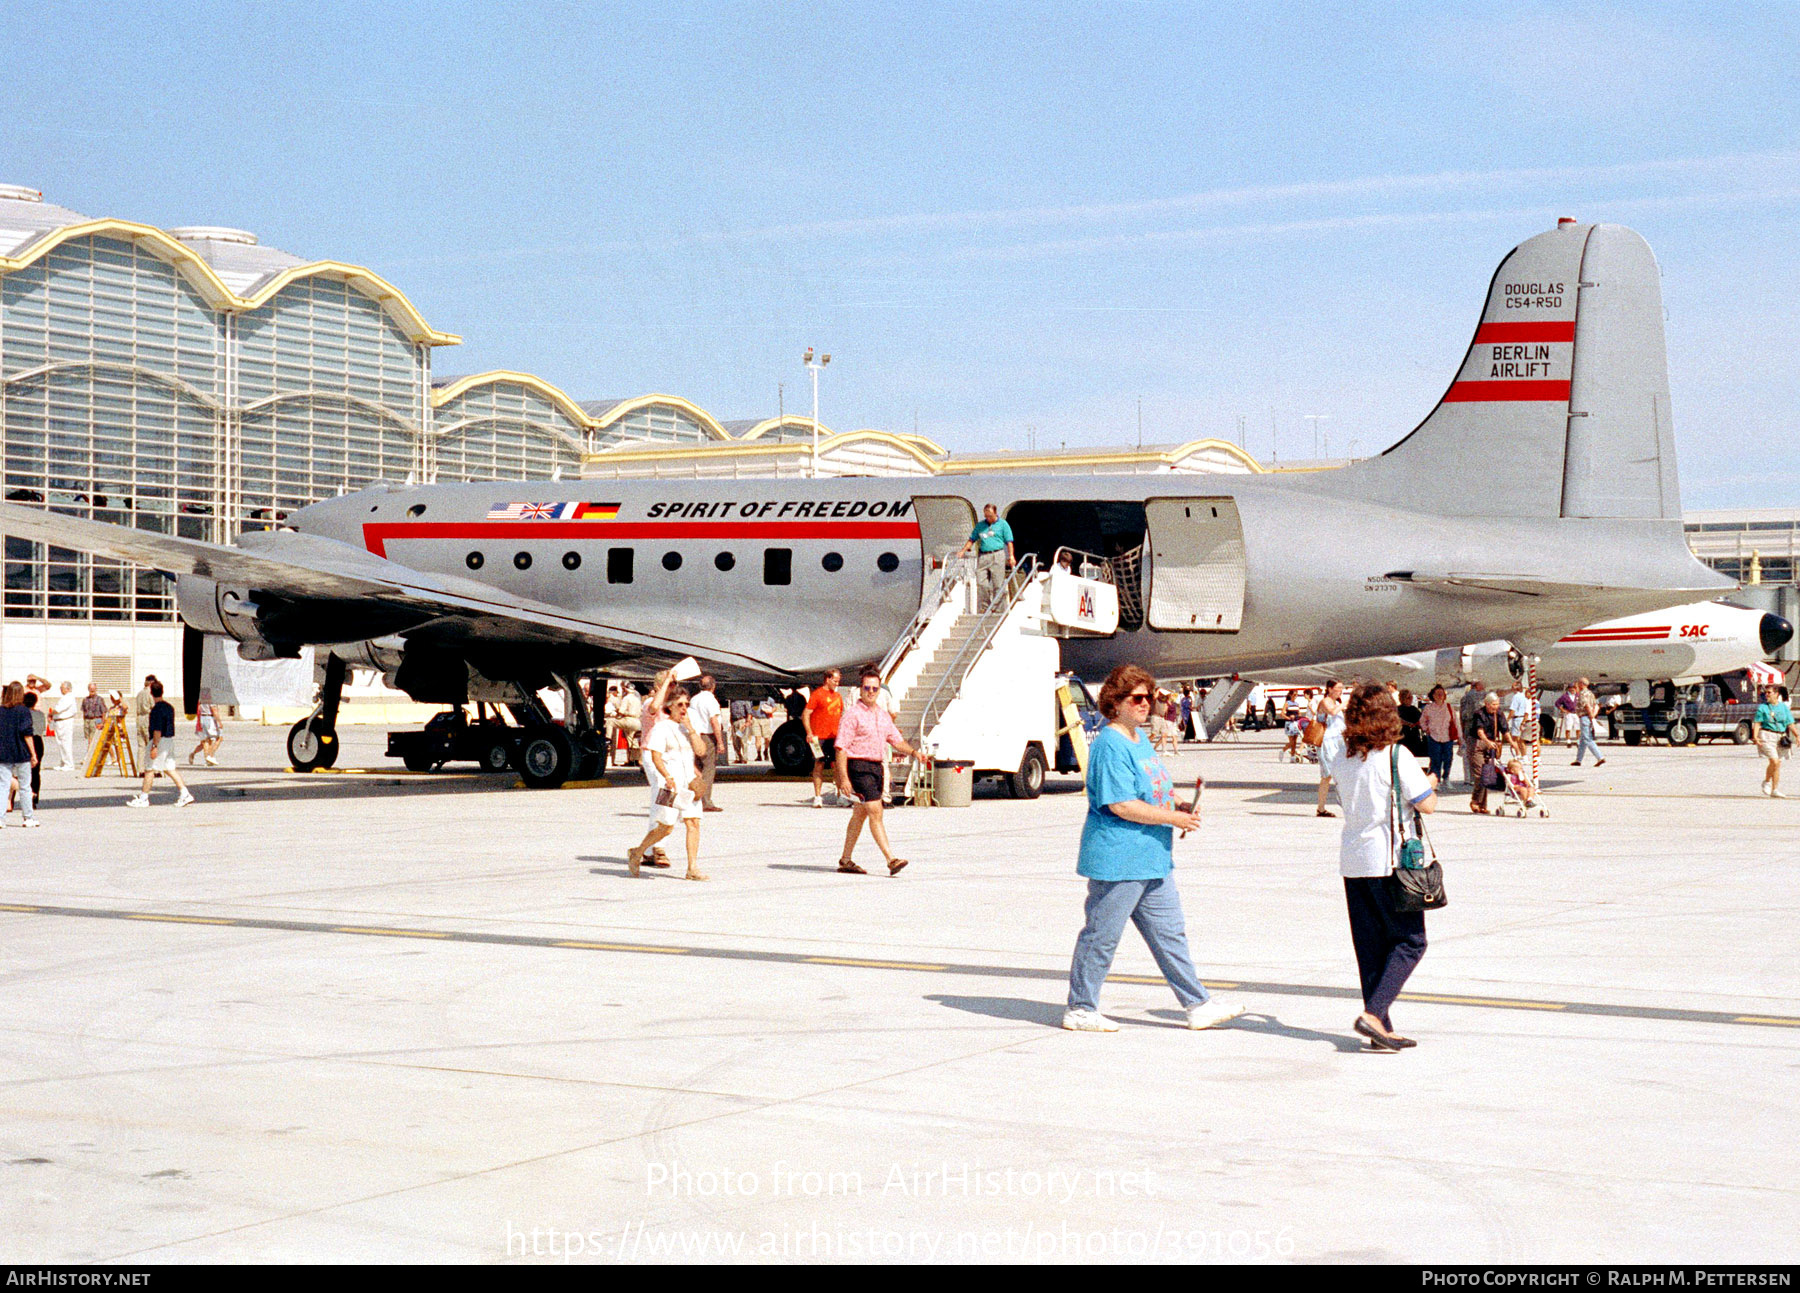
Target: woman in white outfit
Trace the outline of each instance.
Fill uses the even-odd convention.
[[[1427,948],[1424,913],[1397,909],[1388,880],[1395,867],[1400,841],[1396,836],[1395,778],[1397,774],[1400,800],[1419,813],[1435,811],[1435,778],[1424,772],[1411,752],[1395,748],[1403,729],[1392,696],[1381,685],[1359,685],[1346,705],[1346,722],[1328,736],[1321,752],[1321,763],[1337,782],[1345,817],[1340,846],[1340,865],[1365,1008],[1352,1025],[1379,1052],[1397,1052],[1417,1044],[1395,1031],[1388,1011]]]
[[[1334,680],[1327,684],[1323,697],[1319,700],[1313,717],[1325,727],[1324,740],[1329,743],[1334,736],[1341,736],[1344,726],[1345,701],[1342,682]],[[1325,759],[1320,757],[1320,777],[1318,785],[1316,817],[1330,817],[1334,816],[1327,806],[1327,798],[1333,779],[1326,766]]]
[[[645,741],[646,772],[652,789],[651,826],[641,843],[627,852],[630,875],[638,876],[646,854],[680,822],[685,826],[687,858],[687,880],[708,880],[698,869],[700,827],[703,809],[699,797],[702,782],[697,761],[704,751],[703,742],[689,725],[689,697],[685,688],[677,686],[669,690],[662,717],[656,721]]]

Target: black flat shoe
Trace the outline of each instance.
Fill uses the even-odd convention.
[[[1353,1024],[1354,1031],[1368,1039],[1372,1050],[1385,1053],[1396,1053],[1402,1049],[1394,1035],[1382,1029],[1377,1024],[1370,1024],[1364,1016],[1359,1016]]]

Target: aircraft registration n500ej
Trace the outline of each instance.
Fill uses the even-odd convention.
[[[1499,265],[1467,356],[1441,402],[1412,433],[1381,455],[1338,471],[1234,477],[984,477],[978,481],[861,479],[520,483],[369,488],[294,513],[291,527],[218,545],[114,526],[37,508],[0,503],[0,531],[174,572],[182,618],[192,630],[237,638],[247,655],[293,656],[303,644],[328,647],[327,707],[308,729],[329,741],[346,661],[380,667],[416,700],[460,705],[481,687],[512,685],[529,693],[592,669],[641,674],[691,653],[725,681],[789,681],[880,658],[913,621],[934,566],[965,541],[981,504],[997,504],[1025,553],[1045,565],[1064,547],[1104,565],[1119,595],[1118,631],[1064,643],[1066,663],[1093,676],[1129,660],[1167,677],[1260,672],[1322,660],[1404,654],[1499,637],[1533,650],[1595,621],[1694,601],[1733,586],[1695,561],[1683,538],[1673,445],[1658,268],[1644,239],[1625,227],[1566,222],[1519,245]]]

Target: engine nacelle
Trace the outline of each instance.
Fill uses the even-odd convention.
[[[274,649],[259,630],[257,622],[258,607],[247,588],[221,585],[216,581],[195,575],[181,573],[176,580],[176,603],[179,616],[185,624],[202,633],[225,636],[254,647]],[[249,658],[272,658],[272,654],[252,657],[242,652]]]
[[[328,653],[344,661],[348,667],[375,671],[390,679],[400,668],[406,646],[404,640],[396,636],[377,640],[333,644],[318,650],[318,658],[322,661]]]

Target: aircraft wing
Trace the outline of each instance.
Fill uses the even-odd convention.
[[[1444,594],[1475,598],[1536,598],[1567,601],[1582,601],[1596,593],[1622,591],[1617,586],[1554,580],[1539,575],[1414,570],[1386,572],[1382,578]],[[1685,590],[1658,589],[1646,590],[1662,598],[1665,604],[1674,599],[1664,595]],[[1717,591],[1714,587],[1693,590],[1698,596]]]
[[[1517,622],[1506,639],[1524,654],[1541,653],[1571,631],[1595,620],[1596,610],[1603,607],[1608,617],[1653,610],[1717,594],[1719,586],[1689,590],[1566,581],[1535,574],[1416,570],[1387,572],[1384,578],[1452,598],[1506,603],[1517,608]]]
[[[770,670],[765,663],[698,644],[678,641],[602,623],[549,604],[508,596],[481,582],[407,567],[338,541],[291,531],[250,532],[233,545],[222,545],[109,524],[0,501],[0,532],[131,562],[172,573],[196,575],[223,584],[300,600],[367,601],[420,613],[421,625],[407,633],[499,643],[572,644],[591,646],[649,662],[666,663],[691,654],[761,672]]]

